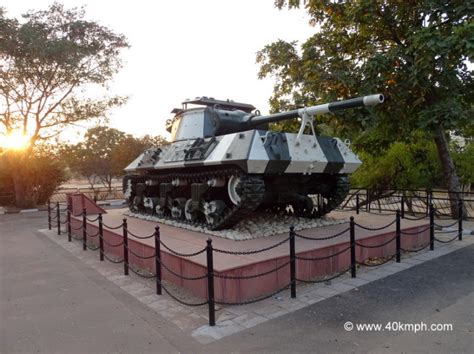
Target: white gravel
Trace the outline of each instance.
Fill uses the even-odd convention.
[[[295,230],[302,230],[344,223],[349,221],[345,218],[336,219],[326,216],[319,219],[313,219],[283,215],[284,216],[265,213],[256,213],[252,216],[241,221],[231,229],[215,231],[210,230],[204,227],[198,227],[171,220],[161,219],[155,216],[143,215],[126,211],[125,215],[145,220],[158,222],[190,230],[204,233],[228,239],[239,241],[265,237],[288,232],[291,225],[294,225]]]

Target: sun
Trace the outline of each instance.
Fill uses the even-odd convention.
[[[14,150],[20,150],[25,149],[28,145],[30,141],[30,137],[29,137],[18,131],[14,131],[4,136],[0,136],[0,147],[5,149]]]

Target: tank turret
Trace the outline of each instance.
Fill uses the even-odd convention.
[[[278,122],[299,117],[303,119],[303,129],[307,124],[311,124],[311,118],[315,115],[333,112],[346,109],[367,106],[371,106],[384,102],[384,97],[380,94],[375,94],[356,98],[297,109],[286,112],[277,113],[263,116],[258,111],[251,113],[256,109],[253,105],[228,101],[223,101],[205,97],[197,98],[193,100],[187,100],[182,103],[184,109],[174,109],[175,117],[167,122],[169,132],[172,133],[172,141],[201,137],[203,138],[241,132],[253,129],[265,129],[268,123]],[[187,109],[188,104],[200,105],[205,107],[191,109]]]
[[[124,170],[128,173],[124,178],[124,193],[131,211],[155,215],[160,218],[177,220],[184,223],[200,224],[214,230],[230,227],[257,210],[311,217],[319,217],[331,211],[343,201],[349,190],[347,177],[357,169],[361,162],[346,143],[337,138],[316,135],[313,125],[313,116],[351,108],[376,105],[384,101],[383,95],[377,94],[267,115],[260,115],[253,105],[204,97],[183,101],[182,108],[173,110],[174,117],[167,122],[167,128],[171,133],[171,144],[146,150]],[[267,131],[268,123],[290,119],[301,118],[301,124],[298,134]],[[311,134],[303,134],[307,125],[311,127]]]

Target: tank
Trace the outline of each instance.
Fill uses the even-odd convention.
[[[184,101],[181,108],[173,109],[174,118],[167,120],[167,129],[171,134],[170,144],[151,148],[145,151],[128,166],[123,180],[124,196],[131,211],[206,227],[212,230],[227,229],[257,211],[268,211],[272,213],[287,213],[297,216],[313,218],[321,217],[336,208],[344,199],[349,191],[348,176],[362,164],[359,158],[350,150],[349,143],[333,137],[315,135],[313,120],[315,115],[364,106],[371,106],[384,102],[384,95],[376,94],[261,116],[253,105],[204,97]],[[298,133],[268,131],[268,123],[300,118],[301,125]],[[309,125],[309,134],[303,133]]]

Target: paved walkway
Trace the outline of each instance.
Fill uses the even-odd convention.
[[[287,291],[258,304],[220,309],[217,314],[217,327],[208,328],[206,308],[196,310],[182,307],[166,296],[158,297],[153,294],[153,285],[134,276],[124,277],[120,266],[98,261],[97,252],[83,252],[78,243],[68,243],[64,236],[60,237],[51,232],[38,233],[34,230],[44,227],[45,213],[0,216],[1,243],[0,252],[0,352],[159,352],[288,351],[339,351],[398,350],[402,348],[420,348],[417,339],[384,335],[372,334],[365,339],[358,333],[347,336],[342,328],[343,320],[374,320],[387,314],[384,304],[391,310],[392,319],[435,320],[438,314],[431,304],[435,304],[453,321],[460,319],[452,336],[442,335],[444,346],[432,347],[449,351],[453,338],[457,339],[455,348],[461,351],[472,343],[472,321],[465,320],[467,307],[472,309],[473,279],[474,273],[472,263],[474,246],[464,248],[474,241],[470,235],[463,240],[411,258],[359,273],[357,280],[344,277],[332,283],[298,287],[298,298],[290,301]],[[441,256],[447,258],[452,251],[456,254],[447,262],[428,261]],[[384,347],[380,341],[381,337],[393,346]],[[432,346],[433,338],[424,334],[419,338],[426,338]],[[450,288],[448,299],[442,290]],[[433,292],[427,289],[434,284]],[[418,311],[421,316],[413,316]]]

